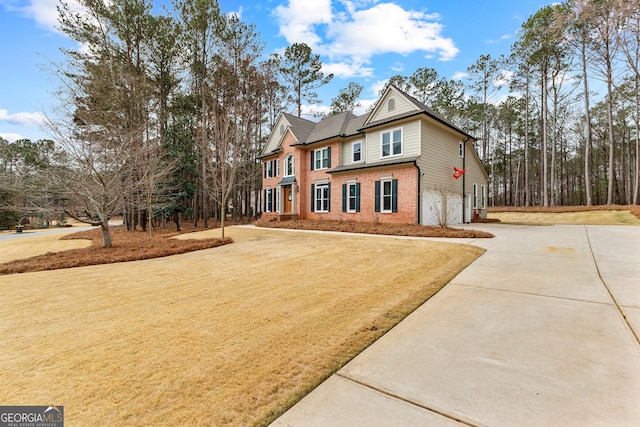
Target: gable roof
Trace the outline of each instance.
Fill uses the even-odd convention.
[[[381,99],[393,88],[401,94],[412,104],[416,107],[416,109],[378,120],[370,122],[366,122],[361,129],[362,130],[377,126],[398,120],[424,114],[451,129],[473,140],[478,139],[459,128],[434,110],[407,93],[401,90],[394,85],[390,84],[381,98]]]
[[[280,113],[289,124],[288,129],[296,139],[298,146],[306,146],[337,137],[349,137],[361,134],[364,130],[399,120],[421,115],[425,115],[454,131],[473,140],[477,139],[465,132],[423,103],[393,85],[389,85],[380,100],[381,100],[392,90],[397,92],[415,108],[398,114],[369,122],[374,116],[376,109],[361,116],[357,116],[350,112],[345,112],[330,116],[319,121],[315,122],[286,113]],[[276,149],[268,153],[264,152],[260,157],[266,157],[278,152],[282,140],[281,138]],[[270,139],[274,135],[273,131]]]
[[[305,119],[286,113],[281,113],[291,125],[291,130],[294,135],[299,142],[306,141],[316,126],[315,122]]]

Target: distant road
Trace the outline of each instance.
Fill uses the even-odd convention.
[[[0,232],[0,241],[22,238],[46,233],[48,234],[57,233],[70,233],[82,231],[89,230],[96,227],[90,226],[80,226],[78,227],[74,226],[75,227],[41,229],[25,230],[21,233],[17,233],[14,231],[4,231]],[[120,221],[116,223],[110,223],[110,226],[117,226],[122,225]]]

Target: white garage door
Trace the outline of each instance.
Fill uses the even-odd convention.
[[[448,225],[459,224],[462,222],[462,196],[458,194],[446,193],[446,205],[444,209],[442,205],[443,199],[442,192],[430,190],[424,190],[422,197],[422,219],[421,223],[425,225],[441,225],[445,218]]]

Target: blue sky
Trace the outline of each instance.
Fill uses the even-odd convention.
[[[359,82],[364,88],[361,98],[363,110],[376,99],[378,90],[388,78],[396,74],[409,75],[419,67],[433,67],[442,77],[464,79],[466,70],[483,54],[491,54],[493,58],[508,53],[517,32],[525,20],[543,6],[554,2],[546,0],[257,0],[219,0],[224,13],[237,13],[246,22],[254,24],[266,44],[265,56],[273,52],[281,52],[293,42],[306,42],[320,55],[326,71],[335,74],[333,81],[318,91],[323,104],[316,109],[328,108],[333,97],[351,81]],[[40,125],[44,114],[51,114],[56,101],[53,94],[58,84],[48,71],[49,63],[63,60],[60,47],[75,47],[73,43],[55,29],[57,23],[56,0],[0,0],[0,135],[11,141],[20,138],[38,139],[48,137]]]

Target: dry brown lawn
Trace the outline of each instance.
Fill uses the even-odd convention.
[[[78,267],[156,258],[216,247],[233,242],[230,238],[219,239],[220,233],[216,236],[211,235],[206,239],[177,240],[170,237],[191,232],[194,228],[184,228],[181,233],[168,229],[154,231],[152,235],[144,231],[128,231],[120,226],[111,228],[113,247],[104,248],[101,231],[97,228],[73,233],[56,234],[59,241],[43,232],[26,239],[18,238],[2,242],[3,251],[16,255],[12,260],[9,256],[0,262],[0,275]],[[33,243],[38,250],[32,250],[29,245]]]
[[[489,212],[488,219],[496,219],[503,223],[511,223],[530,224],[534,225],[567,224],[602,225],[640,225],[640,219],[629,210],[585,210],[581,211],[549,212],[536,212],[532,211],[526,212],[515,211],[499,212]]]
[[[64,404],[67,426],[265,425],[434,294],[484,251],[477,247],[398,238],[316,234],[259,229],[228,228],[235,244],[151,260],[1,276],[0,283],[0,373],[0,402],[5,405]],[[189,237],[217,237],[218,231],[207,231]]]
[[[65,232],[55,232],[57,233],[44,232],[32,233],[26,232],[20,237],[1,243],[0,260],[0,264],[18,259],[22,259],[45,254],[51,252],[58,252],[89,247],[93,243],[89,240],[84,239],[66,240],[60,240],[61,237],[76,232],[72,229],[66,229]]]

